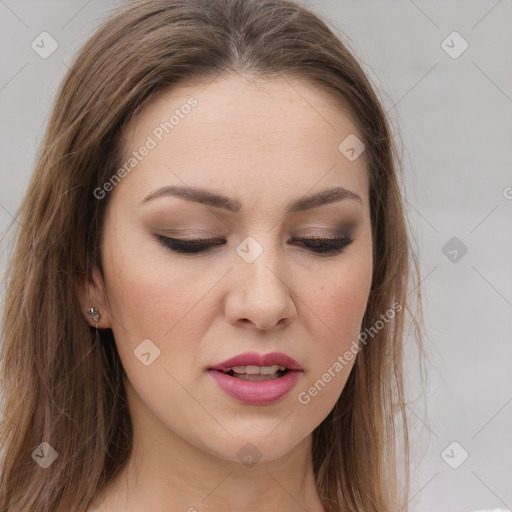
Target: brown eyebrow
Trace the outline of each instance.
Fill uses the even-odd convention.
[[[171,196],[178,197],[185,200],[200,203],[212,207],[224,209],[232,213],[239,213],[242,209],[242,205],[240,201],[211,191],[206,189],[181,186],[165,186],[154,191],[144,198],[142,204],[158,197]],[[311,209],[328,204],[346,199],[352,199],[358,201],[362,204],[363,202],[359,195],[342,187],[337,187],[325,190],[310,196],[304,197],[292,201],[285,207],[285,214],[288,214]]]

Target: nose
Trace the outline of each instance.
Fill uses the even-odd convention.
[[[297,315],[295,303],[293,299],[294,293],[289,284],[283,265],[278,264],[277,257],[268,251],[264,251],[255,262],[250,263],[240,260],[236,266],[236,271],[232,273],[233,284],[226,301],[225,308],[225,314],[228,321],[238,327],[251,328],[265,330],[280,329],[292,323]]]

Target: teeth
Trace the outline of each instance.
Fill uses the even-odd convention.
[[[257,374],[259,375],[239,374],[234,374],[233,378],[249,381],[255,382],[272,380],[280,378],[279,377],[278,372],[270,375]]]
[[[271,375],[275,373],[279,370],[283,371],[287,368],[284,366],[275,365],[271,366],[236,366],[232,368],[233,372],[237,374],[258,375]],[[231,369],[227,369],[223,372],[227,372]]]

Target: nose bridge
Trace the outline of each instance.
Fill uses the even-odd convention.
[[[294,308],[287,285],[282,263],[283,259],[279,244],[275,242],[276,234],[273,230],[265,233],[261,232],[246,237],[237,247],[238,258],[232,291],[228,311],[232,321],[248,320],[258,326],[268,328],[279,323],[284,317],[289,322]]]
[[[286,288],[279,275],[281,271],[282,254],[278,243],[275,242],[276,232],[271,230],[265,233],[261,232],[246,237],[237,247],[237,253],[240,258],[239,264],[240,276],[244,281],[247,286],[268,288],[269,287],[279,289]]]

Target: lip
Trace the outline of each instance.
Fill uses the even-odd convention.
[[[289,370],[303,371],[302,366],[294,359],[283,353],[277,352],[273,352],[262,354],[255,352],[248,352],[236,356],[216,365],[209,369],[221,371],[236,366],[271,366],[275,365],[284,366]]]
[[[231,358],[208,369],[207,373],[227,395],[241,402],[251,405],[266,405],[277,402],[289,394],[299,380],[303,372],[302,365],[286,354],[275,352],[264,354],[249,352]],[[274,379],[258,381],[249,381],[230,376],[222,371],[235,366],[272,366],[274,365],[285,366],[288,370],[284,376]]]

